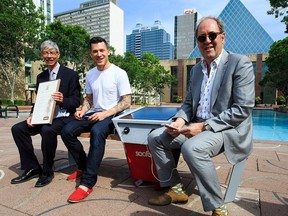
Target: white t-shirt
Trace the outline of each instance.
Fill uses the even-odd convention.
[[[93,94],[93,105],[95,111],[102,111],[107,110],[117,105],[120,100],[121,96],[131,94],[131,90],[129,80],[126,71],[113,64],[109,68],[103,71],[100,71],[95,67],[88,71],[86,75],[86,94]]]

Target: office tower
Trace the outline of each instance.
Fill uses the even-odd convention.
[[[60,20],[63,24],[68,25],[79,25],[86,29],[90,36],[99,36],[105,38],[110,45],[115,48],[116,54],[122,55],[124,52],[124,14],[123,10],[118,7],[118,0],[95,0],[86,2],[80,4],[80,8],[56,14],[54,16],[55,20]]]
[[[53,0],[33,0],[34,3],[37,9],[40,7],[43,9],[43,13],[46,19],[45,20],[45,25],[49,24],[49,23],[53,22]]]
[[[189,55],[196,45],[196,42],[194,34],[195,34],[195,30],[199,16],[198,12],[194,9],[185,9],[183,15],[175,16],[174,21],[174,47],[175,51],[174,56],[175,59],[185,59],[189,57]]]
[[[225,25],[226,39],[225,45],[224,47],[225,49],[235,53],[246,54],[251,54],[268,53],[270,47],[274,42],[273,40],[249,11],[243,4],[240,0],[230,0],[219,16],[223,21]],[[192,52],[189,57],[192,58],[202,57],[197,46]]]
[[[173,59],[173,46],[170,40],[170,34],[165,31],[162,26],[160,21],[156,20],[152,26],[142,26],[142,24],[138,23],[130,35],[126,35],[126,51],[132,52],[136,57],[140,59],[144,53],[148,52],[159,58],[160,60],[169,59]]]

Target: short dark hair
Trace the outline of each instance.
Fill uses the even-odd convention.
[[[107,48],[109,47],[107,46],[109,46],[107,42],[104,38],[100,37],[92,37],[90,40],[89,44],[89,48],[91,49],[91,45],[94,44],[95,44],[99,43],[104,42]]]

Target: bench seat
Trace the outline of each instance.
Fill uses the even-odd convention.
[[[107,138],[105,139],[112,140],[120,141],[120,138],[118,134],[109,134]],[[89,138],[90,136],[90,132],[84,132],[80,134],[79,137],[85,138]]]

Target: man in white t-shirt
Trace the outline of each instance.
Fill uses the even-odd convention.
[[[129,80],[126,72],[115,65],[110,63],[108,57],[110,53],[106,40],[100,37],[93,37],[90,41],[90,55],[96,64],[96,66],[86,73],[86,95],[81,110],[76,112],[74,115],[76,119],[65,126],[62,131],[61,136],[66,146],[73,157],[79,169],[66,178],[69,180],[74,180],[81,177],[79,186],[69,197],[67,201],[71,203],[76,203],[86,198],[93,190],[95,183],[96,185],[99,168],[104,154],[106,139],[108,135],[114,127],[112,119],[115,115],[130,107],[131,103],[131,90]],[[77,138],[81,133],[86,131],[90,131],[90,149],[89,147],[88,158],[81,143]]]

